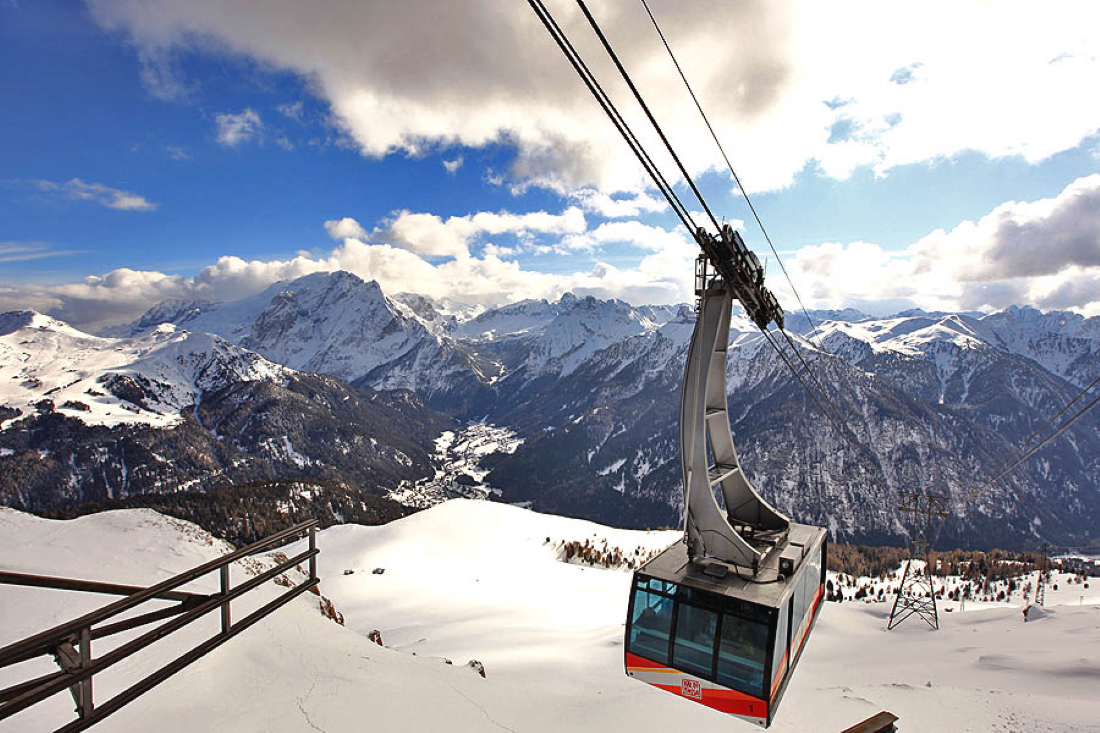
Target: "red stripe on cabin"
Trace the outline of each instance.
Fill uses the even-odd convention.
[[[734,690],[724,689],[702,688],[702,701],[696,698],[684,696],[680,686],[652,684],[658,688],[712,708],[724,713],[763,719],[767,718],[767,705],[765,701]]]
[[[662,670],[670,670],[669,666],[627,652],[625,656],[626,667],[638,667]]]

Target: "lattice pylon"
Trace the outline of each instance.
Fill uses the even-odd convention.
[[[905,567],[888,623],[888,630],[894,628],[912,615],[916,615],[924,619],[932,629],[938,630],[938,611],[936,601],[936,593],[932,577],[930,536],[931,520],[933,516],[946,517],[949,497],[913,492],[901,492],[898,510],[913,515],[913,529],[911,536],[909,557],[905,563]],[[923,568],[913,565],[917,560],[924,560]]]

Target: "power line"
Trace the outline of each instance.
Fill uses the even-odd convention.
[[[641,0],[642,4],[695,104],[719,150],[730,172],[745,200],[774,256],[779,264],[811,328],[810,340],[818,331],[817,326],[809,314],[783,262],[771,240],[763,223],[712,126],[700,103],[648,4],[647,0]],[[819,335],[818,346],[824,348],[820,341]]]

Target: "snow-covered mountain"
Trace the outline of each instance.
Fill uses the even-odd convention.
[[[797,518],[828,525],[839,538],[895,542],[906,533],[895,507],[897,490],[934,487],[955,497],[954,517],[945,530],[944,541],[971,544],[1029,544],[1042,538],[1070,544],[1093,534],[1100,521],[1100,413],[1087,416],[1002,482],[987,489],[983,484],[1022,441],[1100,372],[1100,319],[1014,308],[996,314],[907,312],[880,319],[851,309],[790,315],[788,332],[837,407],[857,445],[853,450],[825,418],[752,323],[736,314],[732,323],[728,381],[733,430],[746,468],[770,501]],[[411,294],[390,298],[377,286],[347,273],[326,273],[276,285],[256,296],[225,304],[166,304],[152,310],[128,330],[149,339],[163,317],[184,328],[207,328],[285,365],[334,375],[366,389],[412,389],[430,406],[463,421],[483,421],[518,434],[523,443],[513,453],[485,456],[486,482],[508,501],[532,502],[535,507],[632,526],[676,525],[681,511],[676,426],[681,374],[695,315],[689,306],[634,307],[619,301],[565,296],[558,301],[526,301],[484,311]]]
[[[847,335],[839,356],[828,356],[800,337],[792,337],[829,394],[857,444],[853,450],[819,410],[768,343],[754,330],[733,331],[727,377],[732,428],[742,463],[769,501],[794,517],[829,527],[837,537],[866,542],[897,541],[906,533],[896,506],[897,491],[933,488],[954,497],[953,517],[946,523],[942,540],[949,545],[1027,544],[1054,537],[1067,544],[1086,539],[1100,522],[1100,415],[1091,413],[996,486],[984,484],[1027,436],[1077,393],[1078,388],[1031,360],[993,347],[945,325],[910,323],[914,330],[897,329],[896,340],[858,340]],[[623,341],[595,355],[575,372],[552,383],[504,418],[527,439],[512,455],[498,457],[487,479],[514,500],[532,501],[535,507],[632,526],[678,525],[682,500],[676,424],[684,353],[691,326],[690,316],[654,332]]]
[[[316,273],[288,282],[275,284],[257,295],[226,303],[159,304],[121,332],[139,335],[157,327],[162,317],[178,327],[214,333],[293,369],[333,376],[361,387],[384,390],[409,389],[418,392],[431,407],[459,412],[473,398],[483,399],[482,388],[499,376],[500,366],[475,354],[447,334],[449,321],[454,319],[434,310],[445,306],[428,299],[405,298],[404,304],[385,296],[376,282],[367,282],[348,272]]]
[[[515,406],[515,395],[529,391],[531,382],[566,375],[598,351],[632,336],[652,332],[674,317],[678,309],[665,306],[633,307],[620,301],[604,301],[565,294],[558,302],[527,301],[483,312],[475,308],[406,293],[389,298],[375,282],[366,282],[348,272],[318,273],[273,286],[258,295],[225,304],[163,302],[132,324],[114,332],[134,335],[147,333],[165,322],[185,329],[212,332],[294,369],[327,374],[370,389],[410,389],[421,395],[429,406],[467,419],[493,414]]]
[[[42,411],[53,411],[76,418],[89,425],[143,424],[163,428],[180,422],[183,409],[195,405],[203,393],[214,392],[240,382],[286,383],[290,370],[211,334],[182,331],[168,323],[158,325],[136,338],[118,339],[92,336],[42,314],[24,311],[0,314],[0,403],[27,416]]]
[[[206,491],[250,482],[299,477],[350,483],[356,492],[380,494],[432,473],[430,454],[435,436],[449,423],[423,406],[416,394],[406,391],[375,392],[358,390],[335,378],[298,372],[211,334],[186,332],[166,323],[131,338],[94,337],[46,316],[29,311],[0,314],[0,504],[38,510],[151,492]]]

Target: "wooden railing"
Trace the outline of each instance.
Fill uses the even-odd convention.
[[[57,729],[59,733],[85,730],[282,606],[320,583],[316,571],[316,519],[296,525],[148,588],[0,571],[0,584],[17,585],[125,596],[106,606],[0,649],[0,670],[41,656],[51,655],[60,668],[57,672],[22,681],[0,691],[0,722],[68,688],[76,704],[77,719]],[[93,698],[93,683],[96,675],[216,609],[220,609],[220,628],[219,632],[108,700],[96,704]],[[308,560],[308,579],[233,623],[230,603],[274,578]],[[262,552],[307,532],[308,549],[233,587],[228,569],[233,562]],[[159,625],[95,658],[92,651],[92,641],[162,621]],[[221,586],[217,593],[201,594],[177,590],[182,586],[217,570]],[[120,618],[123,614],[155,601],[170,601],[175,604]]]

